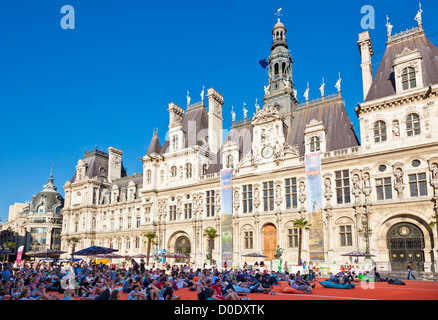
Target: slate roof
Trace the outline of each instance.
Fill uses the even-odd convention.
[[[402,40],[388,42],[386,50],[379,67],[376,73],[372,84],[365,100],[366,102],[396,94],[396,88],[393,63],[394,65],[395,56],[403,51],[406,47],[411,50],[418,49],[422,57],[423,84],[426,86],[438,83],[438,50],[434,45],[427,37],[424,32],[424,31],[415,36],[409,36]]]
[[[208,135],[208,113],[203,105],[200,105],[197,107],[188,108],[181,121],[182,128],[185,135],[185,144],[184,148],[197,145],[202,147],[203,141]],[[170,143],[169,140],[166,140],[161,149],[161,154],[167,153],[169,148]]]
[[[108,167],[109,157],[108,153],[103,152],[96,149],[85,153],[83,160],[86,164],[86,170],[85,175],[92,179],[92,178],[96,177],[101,178],[108,178]],[[126,171],[122,163],[122,168],[121,177],[127,176]],[[75,182],[76,172],[70,182],[73,183]]]
[[[146,155],[151,155],[149,154],[155,153],[160,154],[161,152],[161,144],[160,144],[158,135],[155,131],[152,138],[152,139],[146,153]]]

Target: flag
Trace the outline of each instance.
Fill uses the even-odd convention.
[[[262,69],[266,69],[266,68],[268,65],[268,61],[265,59],[260,60],[258,63],[264,68]]]

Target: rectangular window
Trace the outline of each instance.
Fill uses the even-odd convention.
[[[132,217],[128,217],[128,221],[127,224],[128,224],[127,228],[130,229],[132,226]]]
[[[350,191],[349,176],[349,172],[348,170],[344,170],[342,171],[336,171],[335,174],[336,192],[337,200],[337,204],[350,203]]]
[[[122,229],[123,227],[123,218],[119,218],[119,229]]]
[[[245,249],[253,249],[253,232],[251,231],[245,231],[244,233]]]
[[[215,191],[213,190],[206,192],[206,199],[207,213],[207,217],[213,217],[215,213],[214,212],[214,195]]]
[[[185,219],[191,219],[192,217],[192,204],[190,203],[188,204],[184,204],[184,215]]]
[[[387,178],[382,178],[376,179],[376,186],[377,200],[393,199],[392,198],[392,190],[391,177],[385,177]]]
[[[286,209],[297,208],[297,183],[296,178],[288,178],[290,179],[285,179],[285,189],[286,205]]]
[[[141,224],[141,218],[142,217],[138,216],[136,218],[136,227],[139,228],[140,228]]]
[[[345,247],[346,246],[352,246],[352,228],[349,224],[348,226],[340,226],[340,232],[341,246]]]
[[[299,235],[298,234],[298,229],[296,228],[292,228],[294,229],[288,229],[288,245],[290,248],[294,248],[298,247],[298,239]]]
[[[176,220],[176,205],[170,205],[169,208],[169,220],[174,221]]]
[[[263,195],[264,211],[270,211],[274,210],[274,190],[273,181],[268,181],[270,182],[264,182],[263,185]]]
[[[426,196],[427,194],[427,187],[426,174],[424,173],[419,173],[417,174],[411,174],[410,173],[409,178],[410,196],[413,197],[422,196]]]
[[[242,194],[243,208],[243,213],[249,213],[253,212],[253,200],[252,185],[244,185],[242,190],[243,190]]]

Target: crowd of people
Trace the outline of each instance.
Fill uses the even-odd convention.
[[[69,261],[59,262],[55,260],[50,262],[40,261],[25,261],[19,265],[4,262],[1,268],[0,299],[8,298],[12,300],[71,300],[75,299],[92,300],[119,300],[123,292],[128,294],[128,300],[170,300],[179,299],[178,290],[184,288],[196,292],[197,300],[248,300],[248,293],[276,294],[273,287],[279,285],[279,281],[285,281],[291,287],[304,293],[311,293],[315,287],[315,277],[319,276],[318,270],[309,268],[305,274],[301,275],[300,271],[293,273],[286,271],[269,272],[265,269],[252,268],[224,268],[220,270],[216,267],[208,268],[195,268],[190,265],[172,265],[166,264],[155,267],[147,268],[143,260],[138,263],[134,260],[117,266],[100,263],[82,261],[73,263]],[[352,270],[341,270],[337,275],[330,274],[330,281],[350,283],[357,280],[357,275]]]

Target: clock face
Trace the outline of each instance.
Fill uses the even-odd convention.
[[[271,146],[267,146],[262,149],[262,156],[267,159],[268,158],[270,158],[273,154],[273,148]]]

